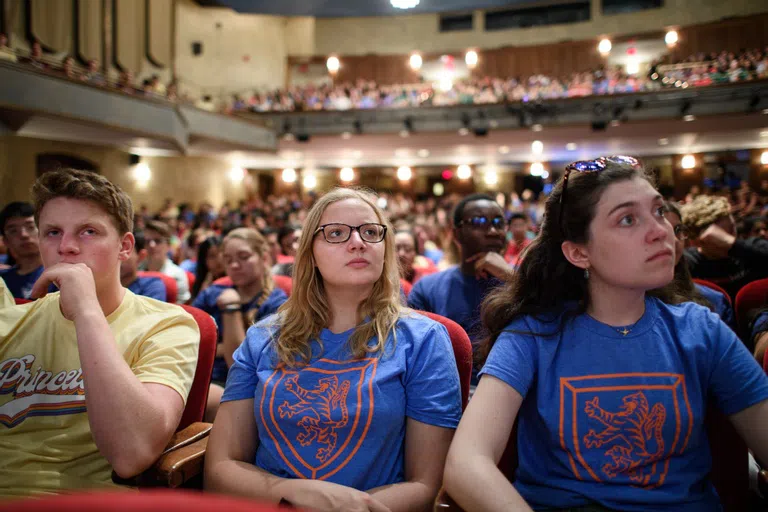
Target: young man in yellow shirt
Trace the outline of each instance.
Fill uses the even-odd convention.
[[[120,284],[120,263],[130,255],[134,242],[132,231],[133,209],[128,195],[100,175],[84,171],[62,170],[41,175],[33,187],[35,219],[39,228],[40,249],[45,269],[33,288],[34,303],[0,309],[0,499],[15,496],[61,492],[65,490],[111,486],[111,471],[128,478],[148,468],[159,456],[178,425],[194,377],[200,333],[193,318],[177,306],[135,295]],[[60,291],[45,295],[50,284],[54,284]]]

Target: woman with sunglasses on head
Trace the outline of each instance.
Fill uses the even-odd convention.
[[[730,327],[734,328],[734,319],[733,310],[729,301],[723,293],[693,281],[684,256],[685,243],[688,238],[687,230],[682,223],[682,216],[680,210],[676,204],[668,201],[665,205],[665,218],[672,226],[675,239],[675,258],[674,277],[673,281],[663,288],[654,291],[650,293],[668,304],[679,304],[683,302],[694,302],[703,306],[716,313]]]
[[[295,260],[293,292],[279,312],[250,328],[242,345],[237,351],[207,449],[205,475],[205,488],[314,510],[379,511],[424,510],[430,507],[440,486],[445,456],[461,412],[461,395],[455,359],[445,327],[402,307],[394,235],[373,196],[358,190],[337,189],[319,199],[307,215]]]
[[[461,421],[448,455],[444,483],[447,493],[466,510],[673,511],[721,511],[717,494],[707,478],[711,463],[704,423],[705,408],[710,398],[727,415],[759,459],[768,459],[768,378],[736,336],[715,314],[695,303],[668,305],[646,293],[673,280],[675,258],[673,229],[664,217],[665,203],[640,163],[632,157],[609,157],[569,165],[548,199],[541,233],[528,250],[513,280],[485,301],[482,319],[490,334],[479,355],[485,360],[479,385]],[[517,418],[519,463],[513,484],[496,468]]]

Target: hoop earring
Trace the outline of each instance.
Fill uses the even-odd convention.
[[[584,272],[584,279],[587,280],[590,278],[590,274],[589,269],[585,269]]]

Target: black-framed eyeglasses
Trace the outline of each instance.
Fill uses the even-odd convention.
[[[380,243],[385,237],[387,229],[385,225],[374,223],[368,223],[357,226],[352,226],[340,223],[331,223],[319,226],[315,233],[322,232],[326,242],[334,244],[343,243],[347,242],[350,238],[353,230],[358,232],[362,240],[368,243]]]
[[[677,224],[673,229],[675,238],[680,241],[684,242],[684,241],[688,240],[689,236],[689,232],[686,227],[682,224]]]
[[[582,173],[586,173],[599,172],[605,169],[609,162],[613,163],[629,165],[633,167],[640,167],[641,165],[638,159],[632,156],[616,155],[611,156],[606,156],[591,160],[572,162],[566,166],[563,181],[563,188],[559,203],[560,208],[558,225],[563,229],[563,214],[566,197],[568,179],[572,171]]]
[[[491,218],[484,216],[474,216],[468,219],[461,220],[458,225],[461,226],[466,225],[476,229],[481,229],[486,231],[493,227],[498,231],[506,230],[507,226],[507,220],[502,216],[498,216]]]

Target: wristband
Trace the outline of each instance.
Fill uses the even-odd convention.
[[[221,313],[226,313],[241,312],[241,305],[237,303],[232,303],[234,304],[229,304],[222,308],[221,309]]]

